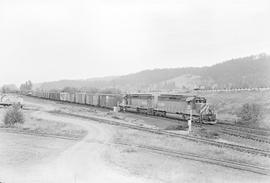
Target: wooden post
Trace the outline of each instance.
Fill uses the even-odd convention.
[[[192,109],[191,105],[188,105],[190,110],[190,119],[188,121],[188,133],[191,133],[192,129]]]

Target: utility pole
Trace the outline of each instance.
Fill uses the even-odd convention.
[[[190,111],[190,119],[188,121],[188,133],[190,134],[192,130],[192,108],[190,103],[188,106],[188,107]]]

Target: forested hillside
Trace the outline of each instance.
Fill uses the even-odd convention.
[[[235,59],[218,64],[211,67],[206,68],[202,70],[201,75],[204,78],[209,78],[213,79],[216,84],[217,84],[219,88],[234,88],[263,87],[270,86],[270,57],[264,54],[259,55]]]
[[[204,89],[237,88],[264,87],[270,86],[270,56],[263,54],[229,60],[209,67],[193,68],[195,67],[184,68],[162,69],[147,70],[132,74],[116,77],[88,79],[84,80],[65,80],[43,83],[38,87],[42,89],[62,89],[67,86],[71,87],[80,88],[119,88],[124,91],[148,90],[171,89],[189,89],[200,88]]]

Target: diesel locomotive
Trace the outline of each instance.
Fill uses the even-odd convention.
[[[192,120],[196,122],[206,123],[211,124],[216,124],[216,115],[214,111],[213,107],[206,103],[206,99],[204,97],[200,97],[191,95],[183,95],[161,94],[157,95],[147,94],[128,94],[123,97],[123,101],[120,105],[120,109],[126,111],[131,111],[150,115],[159,116],[167,117],[166,116],[170,115],[182,120],[186,120],[190,119],[190,115],[192,115]]]

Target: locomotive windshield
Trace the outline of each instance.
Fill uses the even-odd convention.
[[[206,103],[206,99],[204,98],[197,98],[195,102],[196,103]]]

